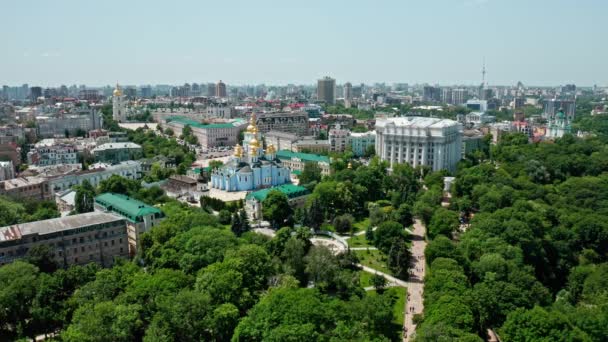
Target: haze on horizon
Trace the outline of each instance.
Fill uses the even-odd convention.
[[[608,31],[604,16],[608,11],[608,0],[535,0],[380,0],[376,1],[352,0],[312,0],[301,2],[265,0],[255,1],[236,0],[231,2],[183,0],[171,1],[121,1],[36,0],[7,2],[2,5],[5,15],[0,25],[3,36],[0,58],[0,84],[55,86],[61,84],[107,85],[117,82],[124,84],[178,84],[186,82],[213,82],[220,79],[229,84],[312,84],[320,77],[329,75],[341,83],[405,82],[409,83],[480,84],[482,63],[486,60],[487,80],[490,85],[512,85],[520,81],[527,85],[555,85],[574,83],[580,86],[608,85],[608,47],[604,44]]]

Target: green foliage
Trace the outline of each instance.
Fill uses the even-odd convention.
[[[354,217],[353,219],[352,215],[347,214],[343,214],[345,215],[338,216],[334,219],[333,224],[336,231],[336,232],[344,234],[347,233],[352,233],[353,227]]]
[[[317,163],[306,163],[299,178],[300,184],[308,184],[314,182],[320,182],[322,177],[321,173],[321,169]]]
[[[428,236],[432,239],[439,235],[451,236],[451,234],[457,230],[459,226],[459,222],[458,213],[440,207],[434,212],[428,227]]]
[[[50,201],[35,201],[26,199],[3,197],[5,196],[0,196],[0,226],[4,226],[27,222],[36,221],[59,217],[60,215],[55,203]]]
[[[291,218],[293,211],[290,205],[289,205],[287,196],[281,192],[277,190],[271,190],[266,197],[262,202],[262,214],[265,220],[270,221],[273,227],[278,227],[284,224],[287,220]]]
[[[75,187],[76,192],[75,201],[75,209],[76,213],[81,213],[92,212],[94,208],[94,204],[95,190],[88,180],[84,180],[82,184]]]
[[[385,253],[389,253],[393,244],[397,240],[405,240],[406,235],[402,225],[396,222],[392,221],[388,221],[381,224],[374,232],[374,244],[377,248]]]

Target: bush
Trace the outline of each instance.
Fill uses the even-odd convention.
[[[220,210],[218,217],[219,222],[222,224],[229,224],[231,221],[231,215],[230,211],[223,209],[224,210]]]

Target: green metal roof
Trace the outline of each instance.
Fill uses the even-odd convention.
[[[276,187],[260,190],[247,194],[246,199],[254,198],[261,202],[267,197],[268,193],[273,190],[277,190],[281,192],[286,195],[289,199],[306,195],[310,194],[310,191],[306,187],[299,186],[292,184],[285,184]]]
[[[108,193],[104,193],[94,198],[95,202],[106,209],[121,215],[133,222],[139,222],[138,218],[146,215],[153,214],[164,215],[159,209],[146,204],[145,203],[122,194]]]
[[[300,176],[302,172],[299,170],[295,170],[291,172],[291,173],[295,175]]]
[[[315,154],[303,153],[297,152],[293,152],[289,150],[279,150],[276,154],[277,158],[282,159],[288,159],[297,158],[305,161],[314,162],[321,162],[330,163],[329,157]]]
[[[208,124],[204,124],[198,121],[190,119],[186,117],[173,116],[173,117],[168,117],[167,122],[175,121],[180,123],[184,125],[188,125],[192,127],[199,128],[207,129],[216,128],[232,128],[237,127],[232,123],[220,123]]]

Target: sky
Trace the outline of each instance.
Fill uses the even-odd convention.
[[[608,0],[246,0],[174,0],[170,1],[142,0],[54,0],[4,1],[0,18],[0,84],[53,86],[76,84],[98,85],[115,84],[176,84],[224,81],[228,84],[313,84],[321,77],[328,75],[336,79],[338,84],[349,81],[353,83],[395,82],[441,84],[480,84],[484,59],[489,85],[513,85],[520,81],[527,85],[560,85],[573,82],[579,86],[608,85]]]

